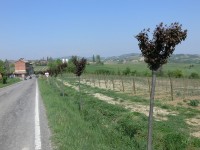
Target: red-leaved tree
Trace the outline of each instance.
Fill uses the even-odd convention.
[[[149,68],[152,72],[151,92],[150,97],[150,107],[149,111],[148,130],[148,134],[147,149],[150,150],[152,149],[152,138],[153,118],[154,97],[155,90],[156,78],[156,73],[161,66],[166,63],[167,63],[168,58],[171,56],[175,49],[176,44],[177,45],[186,39],[187,35],[187,30],[182,30],[182,25],[177,22],[170,24],[170,26],[164,25],[161,23],[157,25],[153,33],[153,38],[149,40],[149,36],[148,34],[150,31],[150,29],[145,29],[135,36],[139,43],[138,45],[144,57],[144,61],[147,63]]]
[[[73,58],[72,56],[72,61],[75,66],[75,72],[74,72],[78,78],[79,82],[79,95],[81,93],[80,90],[80,77],[84,70],[86,66],[87,60],[84,58],[83,58],[79,60],[75,55]],[[79,108],[81,111],[83,107],[83,103],[81,98],[80,97]]]

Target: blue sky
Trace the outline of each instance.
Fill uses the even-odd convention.
[[[49,56],[54,57],[58,57],[76,55],[87,57],[98,54],[102,56],[115,56],[130,53],[140,53],[137,40],[133,37],[136,35],[144,28],[150,28],[152,32],[156,25],[163,21],[165,25],[174,22],[178,22],[182,24],[184,29],[188,29],[188,36],[186,40],[176,47],[175,53],[196,54],[200,54],[199,50],[200,34],[200,0],[114,0],[0,0],[0,59],[17,59],[23,57],[27,59],[37,59]]]

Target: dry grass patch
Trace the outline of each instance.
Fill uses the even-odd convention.
[[[114,98],[106,96],[106,95],[100,93],[96,93],[92,95],[97,98],[98,98],[98,99],[106,102],[112,104],[116,105],[117,104],[122,106],[127,109],[128,109],[133,112],[138,112],[143,114],[147,116],[149,115],[149,106],[138,104],[131,102],[125,102],[115,101]],[[176,115],[179,113],[174,111],[169,111],[161,108],[155,107],[154,108],[154,116],[157,121],[161,121],[166,120],[164,121],[168,120],[167,115]]]

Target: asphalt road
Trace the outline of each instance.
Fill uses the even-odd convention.
[[[47,120],[44,107],[42,101],[40,97],[39,91],[37,88],[37,79],[33,78],[34,79],[29,79],[13,85],[2,89],[0,89],[0,150],[40,150],[38,149],[45,150],[51,150],[50,137],[50,132],[47,124]]]

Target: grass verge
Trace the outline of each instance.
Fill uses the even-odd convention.
[[[5,83],[4,85],[1,80],[0,84],[0,88],[2,88],[10,85],[21,81],[19,78],[8,78],[7,81],[6,85]]]

